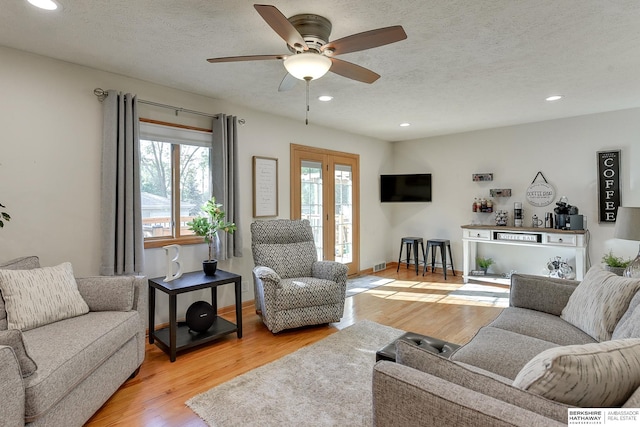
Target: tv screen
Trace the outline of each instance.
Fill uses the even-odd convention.
[[[395,175],[381,175],[380,184],[380,194],[381,202],[432,202],[431,189],[431,174],[397,174]]]

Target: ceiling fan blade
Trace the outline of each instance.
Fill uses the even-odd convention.
[[[329,71],[351,79],[370,84],[376,81],[381,76],[370,70],[355,64],[334,58],[331,57],[332,65]]]
[[[270,5],[263,5],[255,4],[254,7],[261,16],[272,29],[290,46],[297,50],[308,50],[308,47],[303,37],[281,12],[274,6]]]
[[[282,80],[278,89],[279,92],[288,91],[292,89],[293,89],[299,80],[293,76],[291,74],[287,73]]]
[[[288,57],[285,53],[280,55],[260,55],[240,56],[212,58],[206,60],[211,63],[236,62],[246,61],[265,60],[280,60],[284,59]]]
[[[407,39],[407,35],[402,27],[398,25],[389,27],[381,28],[360,33],[349,36],[327,43],[322,49],[324,52],[328,49],[332,50],[334,55],[349,53],[377,47]]]

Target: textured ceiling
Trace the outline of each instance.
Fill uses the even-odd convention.
[[[321,15],[333,22],[332,40],[370,29],[401,24],[408,35],[407,40],[374,49],[343,55],[339,58],[370,68],[383,76],[370,86],[330,73],[311,84],[310,122],[384,140],[395,141],[636,107],[640,107],[640,3],[636,0],[392,0],[326,0],[320,1],[280,0],[272,2],[286,17],[306,12]],[[276,90],[285,73],[281,61],[270,61],[209,64],[204,59],[222,56],[288,53],[285,44],[253,9],[253,1],[173,0],[58,0],[63,10],[43,13],[23,0],[3,1],[0,10],[0,45],[15,48],[216,98],[304,121],[305,89],[302,81],[292,91],[280,93]],[[335,100],[324,104],[315,99],[320,93],[333,95]],[[543,98],[560,92],[565,99],[549,104]],[[411,122],[411,127],[399,128],[400,122]]]

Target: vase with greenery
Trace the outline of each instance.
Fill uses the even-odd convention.
[[[11,219],[10,215],[6,212],[5,211],[1,211],[0,214],[0,228],[2,228],[4,227],[4,223],[10,221]],[[2,204],[0,203],[0,208],[7,208]]]
[[[602,256],[602,261],[605,265],[605,269],[614,273],[621,277],[625,269],[631,261],[631,259],[626,260],[621,257],[614,255],[611,250],[606,254]]]
[[[208,245],[208,259],[203,261],[203,270],[206,275],[214,275],[217,268],[217,261],[213,257],[213,244],[216,239],[219,229],[228,233],[233,233],[237,228],[235,223],[226,221],[225,217],[225,213],[222,208],[222,204],[216,202],[215,197],[211,197],[201,209],[207,215],[194,217],[193,220],[187,223],[189,230],[193,231],[195,235],[202,236]]]
[[[490,258],[478,257],[477,259],[476,257],[476,262],[477,268],[478,268],[486,273],[488,269],[494,262],[492,258]]]

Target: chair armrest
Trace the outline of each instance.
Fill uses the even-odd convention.
[[[511,278],[510,301],[510,306],[531,309],[555,315],[560,316],[571,295],[579,283],[579,281],[538,276],[521,274],[514,274]]]
[[[256,266],[253,270],[254,279],[255,278],[261,282],[263,286],[272,289],[277,289],[280,285],[281,277],[272,269],[268,267],[264,266]]]
[[[137,310],[142,306],[147,307],[146,298],[143,305],[140,302],[141,290],[147,291],[146,281],[144,277],[130,276],[94,276],[96,277],[78,278],[76,280],[80,294],[87,303],[91,311],[129,311],[133,309]]]
[[[377,427],[396,426],[450,426],[473,425],[509,426],[562,426],[567,425],[557,421],[466,388],[443,379],[393,362],[381,361],[374,366],[373,377],[373,411],[374,423]]]
[[[25,393],[23,380],[19,364],[14,352],[11,347],[0,345],[0,419],[3,426],[24,426],[25,420]]]
[[[341,263],[333,261],[317,261],[312,264],[312,277],[328,280],[332,280],[340,285],[344,285],[346,290],[346,284],[348,268],[347,266]]]

